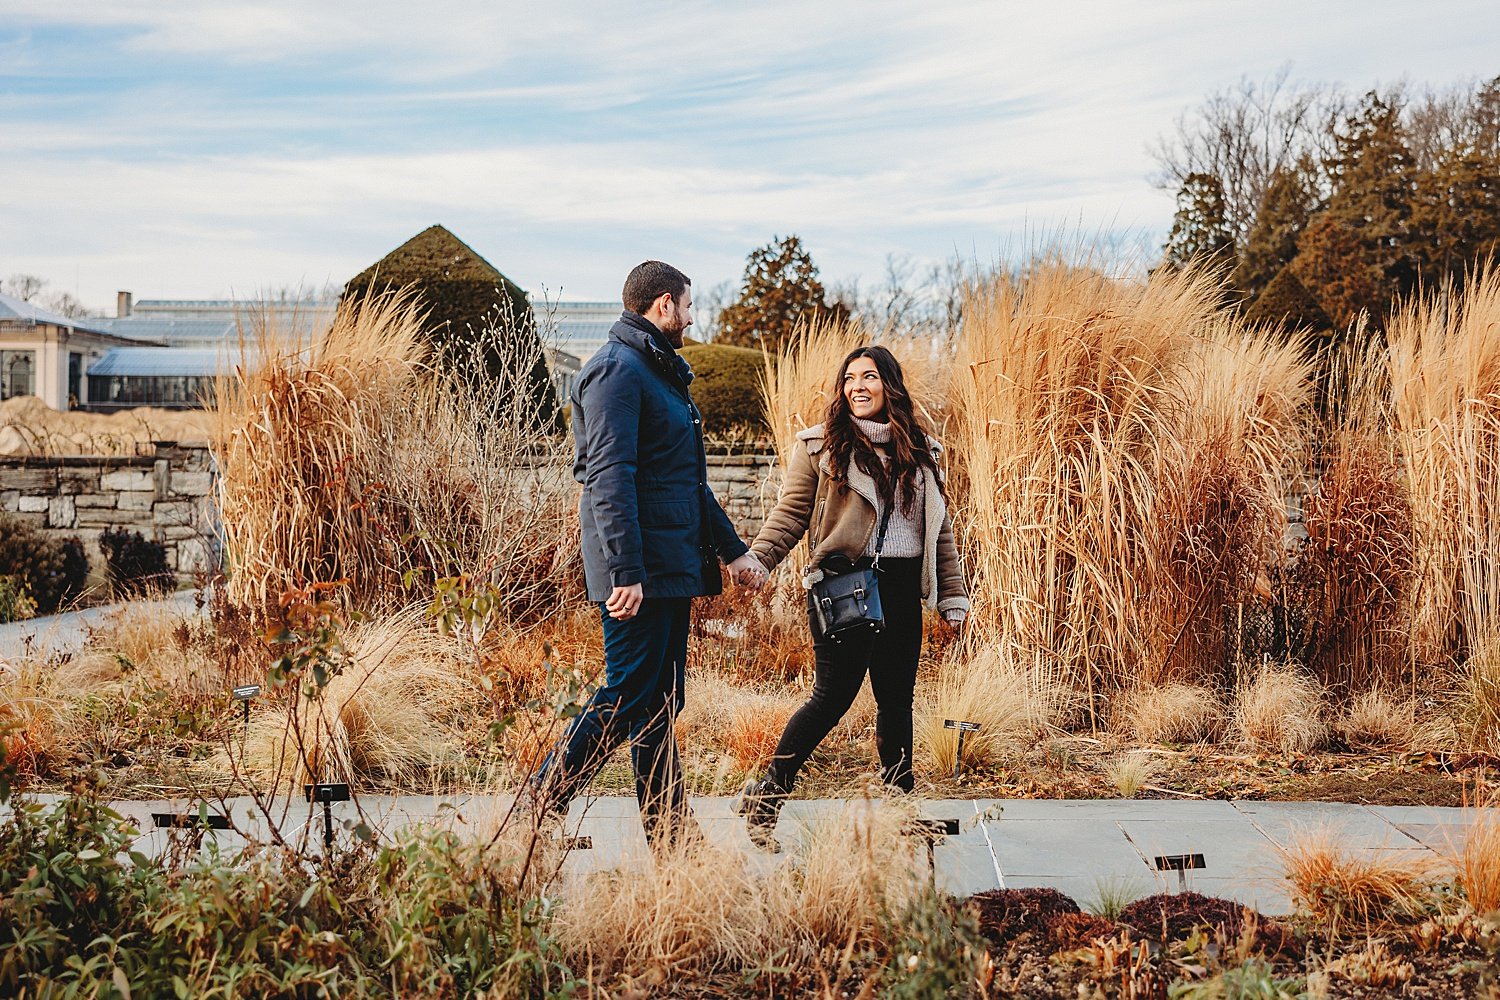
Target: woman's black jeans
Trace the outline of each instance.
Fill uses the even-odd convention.
[[[815,684],[809,700],[791,717],[778,743],[766,777],[783,791],[790,791],[804,762],[853,704],[867,672],[877,705],[876,738],[884,782],[905,791],[912,790],[913,696],[922,639],[921,558],[880,559],[879,589],[886,627],[879,633],[866,629],[834,641],[821,635],[809,595],[809,619],[815,654]]]

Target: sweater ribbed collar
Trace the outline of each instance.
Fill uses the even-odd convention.
[[[891,439],[891,427],[889,423],[862,419],[851,415],[851,419],[855,427],[873,444],[888,444]]]

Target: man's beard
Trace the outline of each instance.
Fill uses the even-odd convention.
[[[675,348],[681,348],[684,344],[684,337],[687,326],[680,317],[674,315],[669,318],[664,318],[665,325],[660,327],[661,331],[671,345]]]

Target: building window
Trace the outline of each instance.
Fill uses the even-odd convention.
[[[24,350],[0,351],[0,399],[7,399],[17,396],[34,394],[35,351]]]
[[[82,401],[82,383],[83,357],[82,353],[69,353],[68,380],[68,399],[67,404],[69,409],[77,409]]]
[[[215,379],[211,376],[118,376],[91,374],[87,376],[90,409],[114,409],[139,406],[150,406],[183,409],[212,405]]]

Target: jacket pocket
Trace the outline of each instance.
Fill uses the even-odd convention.
[[[694,502],[686,500],[674,500],[672,501],[646,501],[641,504],[640,519],[643,526],[661,527],[674,526],[687,526],[694,522]]]

